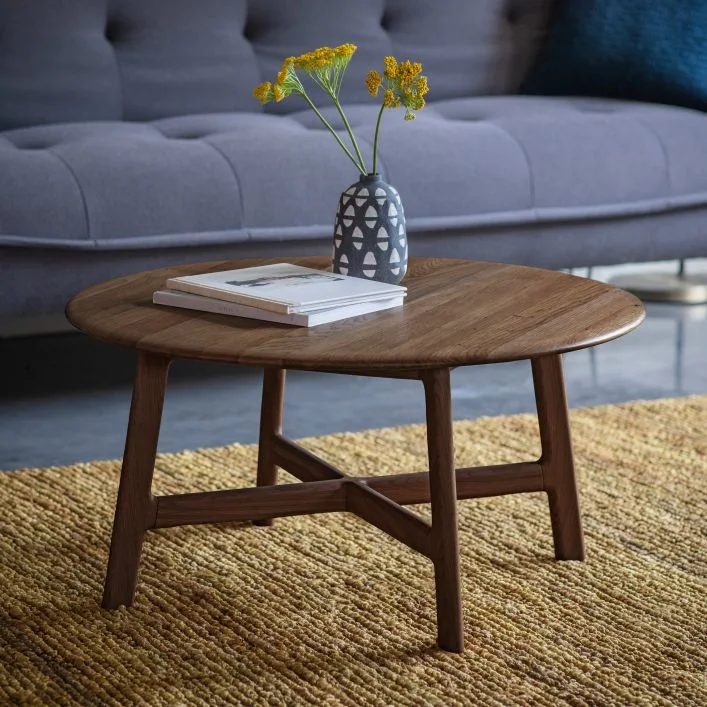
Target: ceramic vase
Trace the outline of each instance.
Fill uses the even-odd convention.
[[[402,280],[407,270],[408,250],[404,211],[400,197],[396,189],[382,180],[379,174],[370,174],[363,176],[342,193],[338,205],[335,222],[333,257],[333,272],[341,274],[395,284]]]

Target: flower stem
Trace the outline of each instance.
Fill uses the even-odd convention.
[[[372,173],[376,174],[377,166],[377,150],[379,133],[379,129],[381,121],[385,106],[383,103],[381,106],[377,119],[375,130],[373,152],[373,164]]]
[[[366,173],[364,161],[356,140],[353,132],[347,119],[336,95],[332,92],[330,94],[339,114],[348,133],[351,141],[354,148],[360,165],[362,169],[362,174]]]
[[[362,160],[358,161],[339,137],[333,128],[324,117],[304,91],[300,92],[302,96],[318,117],[323,124],[327,128],[362,175],[366,175],[365,166]]]

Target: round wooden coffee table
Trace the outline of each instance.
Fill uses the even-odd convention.
[[[632,331],[644,319],[644,308],[636,297],[604,283],[547,270],[486,262],[413,258],[405,282],[409,294],[403,307],[308,329],[152,305],[152,294],[168,277],[264,264],[278,260],[225,261],[162,269],[119,278],[76,294],[67,307],[67,317],[79,329],[99,339],[139,350],[103,600],[105,609],[133,603],[142,540],[146,530],[189,524],[251,520],[265,526],[275,517],[349,510],[432,560],[435,572],[439,648],[451,651],[463,651],[456,500],[544,490],[548,495],[556,559],[583,560],[584,548],[562,367],[562,353],[603,343]],[[350,477],[281,435],[285,374],[286,368],[356,375],[417,379],[425,385],[429,472],[363,478]],[[169,364],[175,357],[261,366],[264,372],[256,488],[153,497],[151,485]],[[542,452],[539,461],[455,469],[449,373],[454,367],[521,360],[531,360]],[[431,524],[406,509],[403,505],[431,502]],[[306,483],[275,485],[277,466]],[[291,262],[324,269],[330,262],[323,258],[299,258]]]

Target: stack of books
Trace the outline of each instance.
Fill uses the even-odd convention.
[[[402,306],[406,292],[406,287],[346,276],[286,263],[170,278],[165,282],[165,288],[154,292],[153,302],[157,304],[306,327],[310,327],[361,315]]]

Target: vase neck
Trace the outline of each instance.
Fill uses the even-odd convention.
[[[365,184],[369,184],[382,181],[380,174],[376,172],[377,173],[369,173],[365,175],[361,175],[358,181]]]

